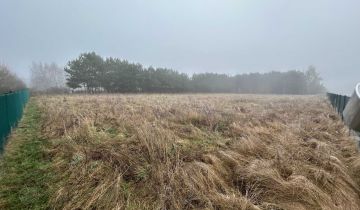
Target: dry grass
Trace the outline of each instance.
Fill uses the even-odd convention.
[[[265,209],[360,209],[359,188],[360,159],[355,144],[348,135],[348,131],[324,98],[312,96],[306,97],[278,96],[228,95],[108,95],[106,96],[74,96],[38,97],[38,103],[43,111],[43,133],[53,142],[48,152],[53,161],[53,167],[59,176],[58,181],[53,187],[57,193],[51,198],[51,205],[58,209],[246,209],[250,210]]]

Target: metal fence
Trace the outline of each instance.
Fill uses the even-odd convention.
[[[346,105],[350,99],[350,97],[344,95],[340,95],[331,93],[327,93],[327,96],[331,104],[340,115],[342,116],[344,110],[346,106]]]
[[[4,148],[4,146],[6,142],[6,138],[14,127],[16,126],[18,122],[21,118],[23,113],[23,109],[29,98],[29,91],[27,90],[19,90],[21,91],[16,91],[0,95],[0,152],[2,152]]]

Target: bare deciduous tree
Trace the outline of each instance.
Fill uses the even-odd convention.
[[[33,90],[40,91],[48,91],[56,89],[61,89],[65,88],[65,77],[63,69],[58,66],[57,64],[53,63],[49,64],[40,62],[38,63],[33,62],[33,63],[30,69],[31,73],[31,87]]]
[[[17,77],[14,73],[12,73],[6,65],[0,64],[0,93],[8,92],[22,89],[26,87],[26,86],[22,80]]]

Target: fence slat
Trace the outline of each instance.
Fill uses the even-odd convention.
[[[350,97],[342,95],[335,94],[331,93],[327,93],[327,96],[331,104],[338,113],[342,116],[344,110],[347,104],[350,99]]]

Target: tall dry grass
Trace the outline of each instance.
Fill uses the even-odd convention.
[[[267,209],[360,209],[359,186],[360,159],[355,145],[342,122],[323,97],[310,96],[306,97],[279,96],[230,95],[109,95],[105,96],[74,96],[38,97],[38,103],[43,110],[43,132],[52,143],[47,152],[52,159],[54,169],[58,175],[57,183],[52,186],[57,193],[51,198],[51,204],[57,209],[246,209],[250,210]]]

